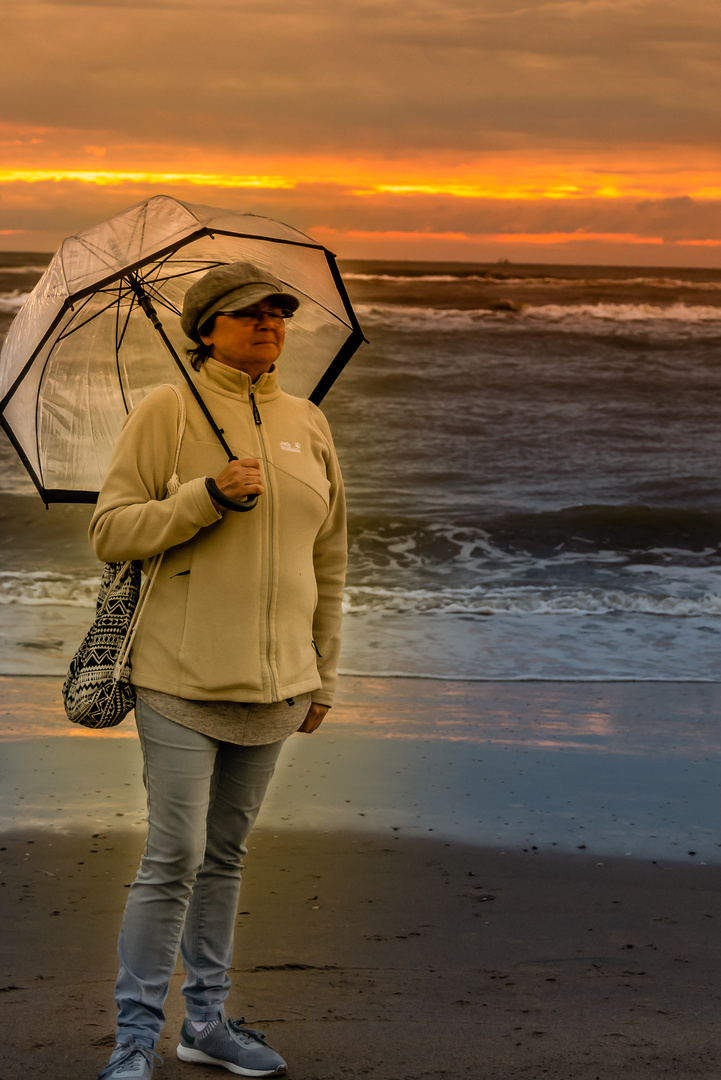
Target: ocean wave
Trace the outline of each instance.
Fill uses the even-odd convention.
[[[662,306],[651,304],[624,304],[596,302],[596,303],[562,305],[551,304],[525,307],[522,312],[526,317],[559,320],[570,318],[586,317],[596,320],[619,322],[636,322],[661,321],[701,323],[710,322],[721,324],[721,307],[685,304],[680,302]]]
[[[95,607],[101,577],[47,571],[2,571],[0,575],[0,605],[17,604],[28,606],[48,605],[52,606]]]
[[[651,304],[615,304],[609,303],[532,305],[509,299],[507,308],[499,309],[484,307],[470,309],[442,308],[385,304],[358,304],[355,309],[365,326],[382,325],[397,331],[424,333],[434,330],[466,332],[480,329],[505,331],[532,330],[601,335],[629,335],[670,339],[682,337],[713,338],[721,336],[721,307],[677,303],[663,306]]]
[[[479,273],[463,272],[436,274],[367,273],[357,272],[344,272],[343,277],[346,281],[414,283],[455,283],[473,281],[491,285],[513,285],[534,287],[583,288],[593,289],[601,287],[678,289],[704,291],[721,291],[721,281],[693,281],[688,279],[645,276],[617,278],[610,277],[568,278],[549,276],[523,276],[503,271],[488,271]]]
[[[472,281],[488,283],[493,283],[497,278],[506,281],[506,275],[482,274],[424,274],[416,275],[360,273],[356,272],[346,272],[342,274],[345,281],[416,283],[454,283],[464,281]]]
[[[397,614],[475,616],[511,615],[518,616],[558,614],[584,616],[624,613],[664,615],[678,617],[721,615],[721,596],[710,592],[694,597],[631,590],[556,586],[451,587],[431,588],[388,587],[377,585],[347,586],[344,595],[344,612],[349,615],[367,612]],[[55,606],[94,608],[100,580],[99,576],[42,571],[0,571],[0,605]]]
[[[22,292],[18,290],[14,290],[10,292],[0,292],[0,312],[14,315],[18,313],[27,300],[30,294]]]
[[[47,268],[47,264],[43,265],[4,266],[0,262],[0,275],[4,276],[15,275],[43,274]]]
[[[565,589],[561,587],[508,587],[500,589],[471,588],[465,589],[409,589],[359,586],[347,588],[345,596],[344,612],[350,615],[366,612],[421,615],[429,614],[484,617],[499,615],[527,616],[532,615],[552,615],[593,616],[617,614],[648,614],[678,617],[721,615],[721,596],[709,593],[696,598],[623,591],[619,589]]]
[[[348,586],[436,590],[474,589],[473,597],[510,586],[560,586],[575,590],[597,586],[626,593],[650,593],[698,598],[721,591],[721,553],[718,541],[721,513],[628,506],[582,506],[557,512],[535,513],[518,512],[475,522],[428,522],[350,517],[349,522],[350,556]]]

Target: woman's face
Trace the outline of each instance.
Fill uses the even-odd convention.
[[[211,355],[216,360],[238,370],[246,372],[254,382],[261,374],[269,371],[281,353],[285,336],[285,324],[277,306],[269,298],[238,312],[216,315],[211,328],[207,333],[201,334],[201,339],[205,345],[211,346]]]

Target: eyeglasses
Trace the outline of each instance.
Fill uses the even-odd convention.
[[[220,313],[224,316],[250,323],[256,323],[261,322],[266,316],[273,322],[278,322],[287,320],[293,317],[293,313],[289,310],[276,308],[264,308],[250,307],[234,311]]]

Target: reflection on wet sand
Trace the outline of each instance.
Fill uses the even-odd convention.
[[[721,754],[721,724],[719,720],[721,685],[701,683],[581,683],[570,682],[502,683],[427,682],[413,679],[347,679],[343,683],[342,706],[332,720],[354,735],[400,739],[435,739],[557,749],[570,748],[644,756]]]
[[[718,826],[721,687],[714,684],[451,683],[426,680],[344,678],[339,700],[319,733],[290,737],[259,820],[264,828],[422,835],[520,851],[581,851],[590,854],[721,862],[721,831]],[[60,679],[8,678],[0,680],[3,752],[0,770],[0,827],[109,828],[143,826],[144,807],[140,754],[132,720],[109,732],[87,732],[68,723],[59,702]]]

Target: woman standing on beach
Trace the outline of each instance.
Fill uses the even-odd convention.
[[[104,562],[164,556],[133,645],[132,665],[148,802],[148,843],[129,895],[119,937],[118,1018],[116,1045],[102,1080],[149,1080],[159,1059],[154,1049],[164,1020],[163,1007],[179,949],[184,963],[186,1016],[176,1052],[182,1061],[220,1065],[239,1075],[262,1077],[284,1073],[286,1064],[257,1031],[225,1017],[243,854],[284,740],[294,731],[314,732],[332,704],[340,640],[341,600],[346,558],[345,516],[341,477],[327,422],[316,406],[281,391],[275,365],[284,344],[285,321],[300,304],[275,278],[249,263],[234,263],[211,270],[186,292],[182,329],[198,346],[191,354],[198,389],[238,459],[225,464],[221,449],[187,387],[187,418],[178,467],[180,490],[164,499],[177,439],[177,398],[169,387],[158,387],[130,414],[119,441],[90,526],[91,544]],[[255,509],[240,513],[244,500],[259,495]]]

